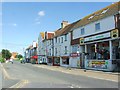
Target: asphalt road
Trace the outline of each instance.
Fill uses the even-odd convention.
[[[57,71],[52,71],[47,69],[35,67],[31,64],[22,64],[19,62],[15,61],[14,64],[8,63],[6,63],[2,64],[4,68],[4,74],[2,82],[2,87],[5,88],[36,88],[118,88],[118,83],[116,82],[104,80],[96,79],[88,77],[82,76],[73,75],[65,73],[64,73]]]

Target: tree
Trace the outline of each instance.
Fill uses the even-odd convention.
[[[9,59],[12,55],[9,50],[5,49],[2,49],[2,53],[1,51],[2,55],[2,58]]]
[[[20,54],[18,54],[17,56],[16,54],[16,58],[20,58],[19,59],[24,57]]]

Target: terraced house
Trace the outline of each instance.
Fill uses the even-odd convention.
[[[46,59],[46,63],[50,65],[53,65],[69,67],[74,67],[99,70],[111,71],[115,70],[119,61],[120,61],[120,2],[118,2],[111,5],[93,13],[75,22],[70,24],[66,21],[64,21],[61,23],[61,27],[50,34],[49,34],[46,32],[43,36],[46,38],[39,38],[38,43],[38,51],[45,54],[40,54],[43,55]],[[42,37],[41,33],[39,37]]]

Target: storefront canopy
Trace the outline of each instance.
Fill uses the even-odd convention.
[[[38,56],[32,56],[32,59],[38,59]]]

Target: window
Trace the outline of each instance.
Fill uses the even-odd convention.
[[[67,46],[65,46],[65,54],[67,54]]]
[[[65,34],[65,41],[67,41],[67,34]]]
[[[59,44],[60,42],[60,37],[59,39]]]
[[[55,53],[57,56],[57,48],[55,48]]]
[[[51,49],[49,49],[49,54],[51,57]]]
[[[84,35],[85,33],[85,31],[83,27],[81,30],[81,35]]]
[[[63,37],[61,37],[61,43],[63,43]]]
[[[55,39],[57,44],[57,37]]]
[[[77,53],[75,52],[79,51],[79,49],[77,45],[73,46],[72,47],[72,53]]]
[[[50,41],[50,46],[51,44],[51,39]]]
[[[69,58],[65,58],[67,59],[62,59],[62,64],[69,65]]]
[[[96,23],[95,26],[95,30],[100,30],[100,23]]]

